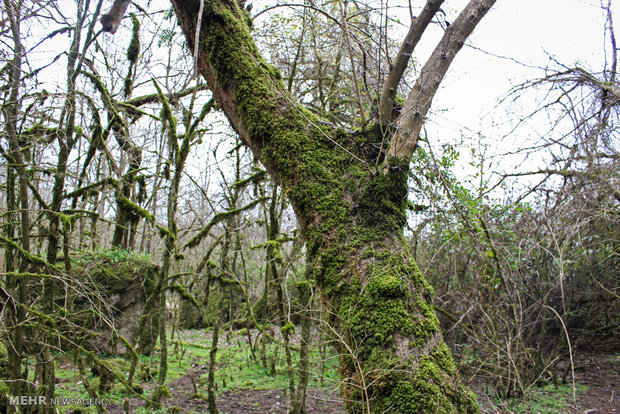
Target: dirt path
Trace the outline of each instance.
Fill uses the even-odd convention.
[[[221,414],[288,414],[288,398],[283,391],[275,390],[263,390],[241,389],[243,390],[228,391],[219,395],[217,399],[217,408]],[[163,405],[167,407],[177,407],[183,412],[204,413],[208,412],[208,404],[206,400],[206,395],[196,396],[194,390],[194,384],[198,384],[202,375],[207,374],[208,366],[199,366],[187,374],[167,384],[173,398],[164,401]],[[307,413],[324,414],[345,414],[341,400],[336,392],[332,392],[316,389],[310,389],[307,396]],[[111,404],[106,407],[109,414],[124,414],[122,404]],[[145,405],[143,400],[133,397],[130,402],[130,411],[134,411],[138,408]],[[152,390],[146,390],[144,394],[149,395]]]
[[[601,355],[589,354],[577,358],[576,365],[575,379],[577,384],[588,386],[588,391],[581,395],[577,395],[577,401],[574,408],[570,410],[570,414],[597,414],[620,413],[620,355]]]

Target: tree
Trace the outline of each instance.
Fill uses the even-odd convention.
[[[19,141],[18,124],[20,78],[22,73],[23,48],[21,41],[20,25],[22,20],[21,7],[15,7],[10,1],[4,1],[13,44],[13,55],[8,67],[10,71],[8,88],[10,92],[7,102],[1,106],[5,122],[6,133],[9,143],[9,155],[2,148],[2,153],[12,165],[7,166],[7,204],[8,210],[18,210],[16,200],[19,200],[21,230],[20,239],[23,256],[30,253],[30,220],[27,175],[24,158],[24,151]],[[11,391],[16,395],[20,394],[22,387],[21,381],[22,377],[21,369],[23,345],[23,332],[22,325],[26,316],[25,310],[22,305],[25,301],[27,288],[25,280],[18,277],[8,283],[8,287],[18,299],[19,303],[14,304],[9,314],[9,319],[15,324],[11,334],[13,347],[8,347],[10,370],[10,377],[15,380],[11,385]],[[8,248],[5,254],[7,271],[14,271],[13,258],[13,248]],[[31,267],[26,257],[21,257],[19,263],[19,273],[25,272]],[[13,238],[15,231],[13,224],[9,224],[6,228],[7,238]],[[14,194],[15,180],[15,170],[18,178],[18,197]]]
[[[470,33],[493,4],[495,0],[472,0],[449,27],[421,72],[393,129],[389,123],[365,125],[357,133],[348,133],[323,124],[314,114],[293,101],[288,94],[278,71],[264,60],[251,37],[249,16],[237,2],[220,0],[206,1],[171,1],[191,51],[197,56],[197,65],[240,138],[262,162],[289,197],[306,240],[313,276],[320,288],[340,357],[340,370],[344,378],[342,390],[349,412],[479,412],[475,397],[458,381],[455,365],[439,330],[438,321],[431,304],[432,288],[424,279],[406,248],[403,233],[406,217],[409,165],[426,114],[443,76]],[[413,32],[423,31],[430,19],[413,19]],[[442,2],[429,0],[426,8],[432,17]],[[396,79],[387,85],[398,85],[403,73],[391,75]],[[378,146],[377,142],[388,144],[387,151]]]

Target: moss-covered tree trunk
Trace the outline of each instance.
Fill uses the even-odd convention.
[[[307,226],[305,230],[316,279],[328,312],[328,321],[340,354],[340,370],[345,381],[342,392],[350,412],[379,413],[385,412],[396,413],[472,412],[478,411],[474,396],[459,383],[452,358],[439,330],[439,324],[431,303],[432,289],[424,279],[407,250],[402,231],[405,220],[406,180],[405,169],[394,165],[387,175],[365,176],[362,181],[350,181],[350,188],[343,188],[343,200],[332,202],[325,221]]]
[[[234,1],[205,0],[199,37],[198,66],[239,136],[262,162],[283,188],[291,201],[306,240],[316,279],[329,315],[329,323],[339,348],[341,373],[346,379],[342,390],[351,413],[417,413],[452,412],[467,413],[479,411],[475,398],[458,380],[452,357],[442,338],[431,303],[432,292],[407,251],[403,235],[407,197],[408,160],[395,157],[374,168],[379,155],[371,144],[382,140],[377,128],[368,128],[366,133],[349,134],[323,125],[314,115],[292,101],[283,86],[279,72],[262,59],[250,35],[248,14]],[[172,0],[176,13],[190,49],[194,51],[200,0]]]

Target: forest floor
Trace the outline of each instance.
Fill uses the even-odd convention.
[[[597,414],[620,413],[620,352],[577,353],[575,357],[575,390],[576,402],[573,404],[573,390],[570,373],[567,378],[567,384],[558,386],[550,385],[540,388],[530,388],[523,399],[500,400],[487,396],[493,387],[473,381],[471,387],[477,394],[484,413]],[[274,368],[267,368],[257,360],[261,359],[260,345],[253,348],[256,354],[252,356],[244,335],[230,335],[219,344],[218,367],[216,375],[217,405],[220,414],[288,414],[289,399],[286,391],[288,387],[284,353],[276,348],[267,346],[265,350]],[[159,412],[208,413],[207,388],[209,343],[207,334],[199,331],[188,331],[181,334],[177,341],[170,340],[167,384],[171,397],[165,400],[162,409],[156,411],[144,408],[144,400],[137,398],[130,398],[131,412],[136,414]],[[337,393],[336,360],[326,347],[323,354],[316,350],[311,355],[311,374],[307,398],[307,412],[317,414],[345,414],[343,404]],[[68,361],[61,372],[58,388],[61,397],[87,397]],[[149,367],[140,384],[143,388],[145,397],[150,396],[153,389],[153,382],[144,379],[149,376],[155,377],[158,356],[142,359],[143,366]],[[106,406],[107,411],[112,414],[123,413],[123,386],[117,383],[112,392],[105,396],[113,403]],[[90,412],[94,407],[81,411],[74,411],[75,407],[61,407],[60,413]],[[98,378],[92,378],[90,382],[96,386]]]
[[[575,381],[577,385],[576,404],[572,400],[572,386],[549,386],[537,389],[532,389],[526,398],[505,401],[491,399],[475,385],[484,413],[505,414],[513,413],[568,414],[605,414],[620,413],[620,357],[611,355],[584,355],[576,360]],[[279,390],[239,389],[221,393],[217,400],[217,407],[221,414],[288,414],[288,399],[285,391]],[[194,397],[193,384],[199,382],[201,376],[207,372],[207,367],[201,367],[172,382],[169,386],[172,396],[166,405],[179,407],[182,411],[195,413],[208,412],[208,406],[206,400]],[[307,402],[307,412],[315,414],[346,414],[337,392],[319,388],[313,388],[308,391]],[[110,413],[123,413],[120,406],[115,409],[108,409]]]

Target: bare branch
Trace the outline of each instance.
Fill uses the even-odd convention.
[[[400,117],[397,122],[397,129],[387,153],[388,158],[396,157],[409,159],[413,155],[424,120],[440,84],[454,58],[476,26],[497,0],[471,0],[459,15],[452,25],[447,28],[441,40],[424,66],[413,88],[410,92]]]
[[[444,0],[428,0],[422,11],[417,18],[412,19],[409,31],[402,43],[399,51],[383,87],[378,110],[379,121],[381,125],[385,125],[390,119],[394,102],[397,92],[398,86],[401,81],[413,51],[421,38],[423,33],[442,4]]]

